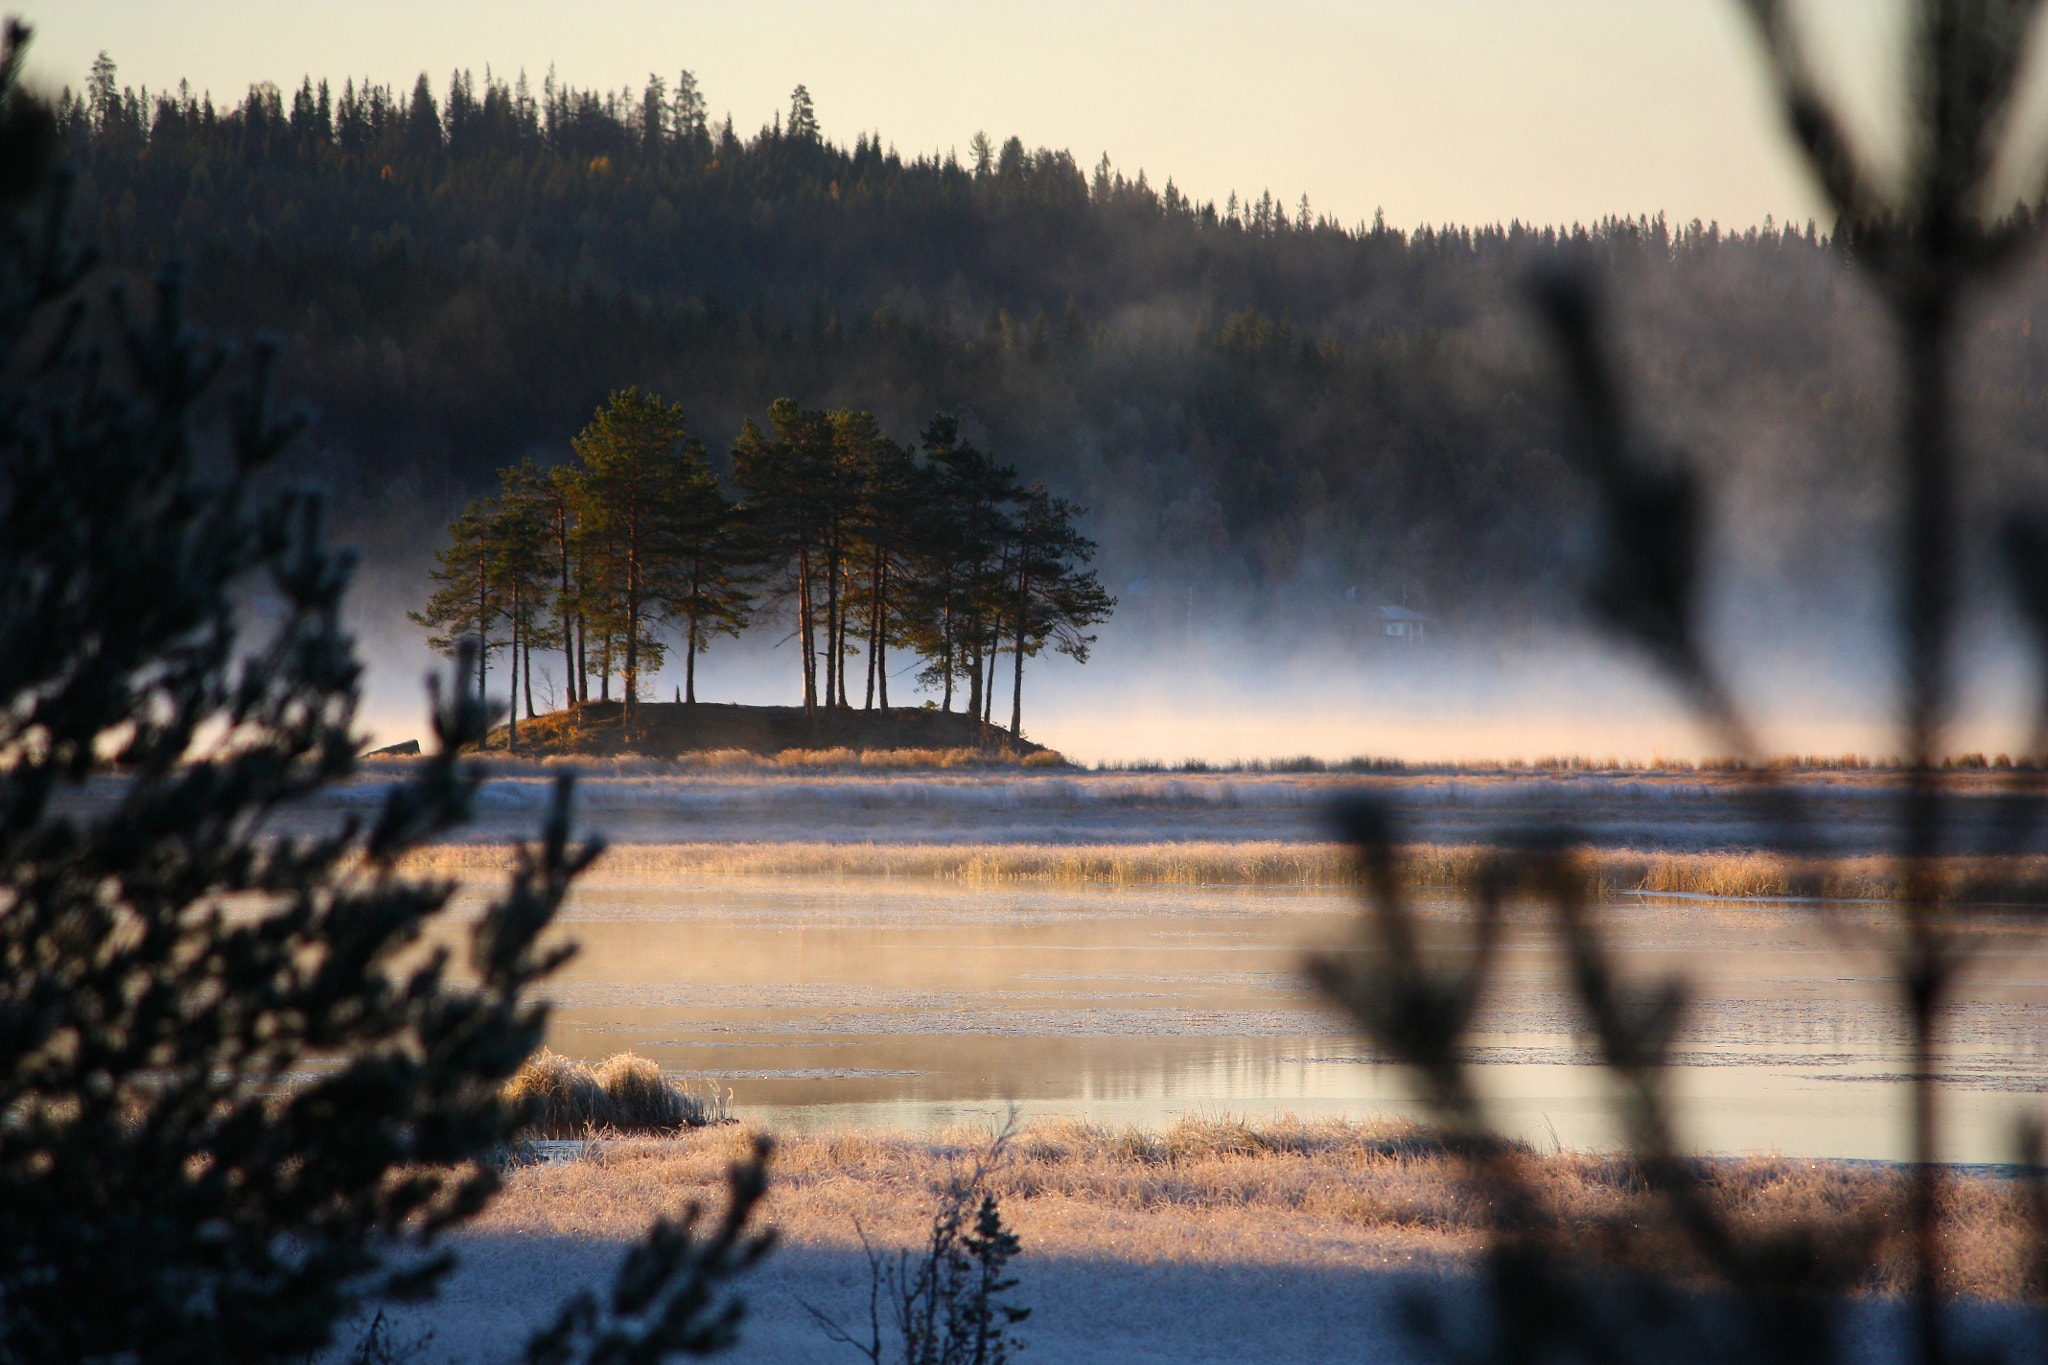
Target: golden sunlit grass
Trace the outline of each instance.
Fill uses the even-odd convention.
[[[1368,1261],[1394,1248],[1460,1261],[1482,1248],[1489,1210],[1440,1143],[1411,1123],[1276,1119],[1188,1118],[1162,1130],[1116,1128],[1075,1120],[1052,1120],[1015,1134],[988,1181],[1029,1254],[1102,1255],[1135,1262],[1188,1261],[1345,1264]],[[792,1134],[778,1139],[765,1217],[796,1245],[855,1247],[861,1229],[879,1247],[910,1246],[926,1231],[931,1189],[986,1150],[988,1133],[954,1129],[935,1138],[856,1132]],[[622,1239],[638,1233],[650,1214],[693,1198],[715,1200],[727,1164],[745,1148],[746,1134],[732,1126],[671,1140],[624,1140],[593,1143],[583,1159],[510,1171],[505,1193],[480,1222],[480,1231]],[[1705,1163],[1706,1194],[1745,1230],[1758,1235],[1816,1226],[1854,1226],[1876,1250],[1874,1270],[1861,1288],[1888,1293],[1904,1290],[1909,1269],[1899,1235],[1905,1186],[1898,1170],[1836,1162],[1752,1158]],[[1615,1155],[1520,1151],[1513,1157],[1523,1176],[1591,1259],[1651,1258],[1673,1275],[1697,1274],[1630,1161]],[[1947,1184],[1947,1220],[1957,1294],[2006,1299],[2025,1292],[2026,1190],[2017,1182],[1960,1175]]]
[[[1354,887],[1362,880],[1353,849],[1343,844],[1269,841],[1070,845],[1050,844],[862,844],[794,841],[617,844],[606,851],[599,869],[607,874],[647,874],[667,877],[812,876],[923,878],[977,885],[1032,883],[1110,886],[1169,886]],[[1600,895],[1638,893],[1764,898],[1804,897],[1883,901],[1903,894],[1895,862],[1879,857],[1848,859],[1810,869],[1755,853],[1641,854],[1623,851],[1592,851],[1581,862]],[[1945,858],[1938,869],[1945,896],[1977,905],[2048,903],[2048,856]],[[1399,865],[1404,883],[1413,890],[1456,889],[1470,886],[1493,853],[1484,845],[1421,845],[1405,847]],[[499,871],[512,867],[513,852],[504,845],[444,845],[422,851],[407,861],[411,870],[448,873]]]

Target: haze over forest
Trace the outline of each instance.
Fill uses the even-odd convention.
[[[124,269],[184,258],[197,316],[224,328],[283,336],[287,385],[320,415],[292,468],[331,489],[336,534],[365,545],[376,594],[408,592],[448,519],[522,457],[552,465],[609,392],[631,385],[680,403],[715,459],[778,397],[812,408],[864,408],[906,441],[937,411],[957,413],[977,444],[1086,507],[1103,583],[1122,600],[1112,631],[1176,643],[1279,638],[1338,655],[1370,644],[1372,606],[1397,602],[1429,615],[1447,646],[1538,647],[1570,626],[1588,508],[1523,304],[1531,274],[1589,262],[1610,275],[1642,413],[1715,481],[1728,576],[1715,608],[1726,639],[1769,646],[1834,643],[1882,610],[1882,566],[1872,559],[1892,410],[1876,314],[1831,224],[1672,223],[1657,214],[1571,225],[1340,223],[1265,192],[1195,203],[1174,184],[991,130],[960,157],[900,155],[882,135],[838,136],[805,95],[753,133],[713,120],[689,73],[614,92],[459,74],[401,90],[326,72],[231,103],[125,88],[111,62],[64,108],[81,209]],[[2041,272],[2030,268],[1991,304],[1969,360],[1980,494],[2029,485],[2045,437]]]

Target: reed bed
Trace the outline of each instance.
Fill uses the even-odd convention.
[[[608,874],[656,874],[668,877],[807,876],[920,878],[976,885],[1043,883],[1117,887],[1161,886],[1349,888],[1362,884],[1354,849],[1342,843],[1216,842],[1121,844],[897,844],[790,841],[753,843],[625,843],[608,848],[598,868]],[[1582,855],[1579,863],[1596,895],[1695,895],[1726,898],[1890,901],[1904,895],[1896,863],[1876,856],[1808,866],[1756,853],[1644,854],[1622,851],[1592,851]],[[1941,893],[1954,904],[2048,905],[2048,856],[1952,857],[1938,864]],[[1397,863],[1404,886],[1416,892],[1470,888],[1497,854],[1486,845],[1423,844],[1406,847]],[[421,872],[468,873],[506,870],[514,863],[510,845],[439,845],[410,855],[408,867]]]
[[[1901,899],[1906,893],[1897,860],[1874,856],[1805,864],[1753,853],[1670,854],[1637,860],[1618,858],[1599,870],[1603,890],[1765,899],[1805,899],[1884,902]],[[1950,904],[2033,906],[2048,904],[2048,857],[2028,855],[1999,857],[1950,857],[1937,861],[1936,880],[1941,897]]]
[[[1122,1260],[1363,1261],[1391,1245],[1462,1260],[1484,1247],[1492,1210],[1444,1143],[1413,1123],[1277,1118],[1188,1117],[1163,1130],[1112,1127],[1069,1118],[1028,1127],[1013,1135],[986,1180],[1029,1253],[1111,1254]],[[864,1234],[878,1246],[913,1245],[930,1210],[926,1192],[975,1162],[989,1148],[988,1132],[957,1129],[932,1137],[842,1131],[783,1135],[777,1142],[765,1215],[797,1244],[848,1245]],[[594,1142],[580,1161],[512,1170],[504,1196],[485,1216],[484,1229],[620,1237],[635,1234],[651,1209],[716,1194],[724,1169],[748,1139],[737,1127],[682,1139]],[[1766,1236],[1820,1226],[1852,1227],[1871,1260],[1855,1288],[1893,1294],[1908,1288],[1911,1267],[1902,1245],[1904,1177],[1895,1167],[1753,1156],[1702,1162],[1697,1169],[1708,1199],[1748,1234]],[[1645,1265],[1685,1278],[1703,1275],[1627,1156],[1520,1148],[1509,1157],[1563,1230],[1568,1252],[1590,1260]],[[1945,1216],[1957,1295],[2010,1299],[2028,1292],[2028,1188],[2020,1182],[1960,1173],[1945,1183]]]
[[[1351,886],[1359,881],[1351,849],[1341,844],[1268,843],[1164,843],[1131,845],[979,844],[846,844],[819,842],[620,844],[608,848],[598,868],[606,874],[650,873],[671,876],[819,876],[923,878],[972,884],[1043,883],[1106,885]],[[513,849],[503,845],[441,845],[411,854],[407,867],[421,871],[450,873],[503,870],[513,866]]]
[[[679,1083],[664,1076],[656,1062],[628,1053],[618,1053],[595,1066],[543,1049],[528,1059],[505,1085],[504,1096],[510,1104],[528,1106],[532,1116],[523,1136],[544,1139],[582,1138],[597,1133],[669,1133],[728,1122],[728,1096],[709,1083]]]

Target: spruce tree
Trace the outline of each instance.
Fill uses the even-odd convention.
[[[501,1085],[540,1041],[544,1013],[526,992],[567,955],[539,942],[564,894],[598,849],[570,842],[565,781],[539,844],[521,849],[509,889],[475,922],[466,959],[471,985],[453,985],[447,954],[411,952],[453,887],[404,877],[401,857],[464,819],[478,778],[459,767],[454,750],[481,735],[488,712],[459,684],[436,707],[437,750],[365,817],[296,836],[279,830],[296,806],[353,771],[358,667],[340,619],[350,560],[323,544],[319,498],[264,482],[296,429],[269,414],[265,352],[241,362],[186,328],[174,272],[145,309],[91,288],[92,258],[68,244],[49,178],[55,119],[16,88],[26,29],[10,23],[0,53],[0,775],[0,1358],[10,1362],[298,1360],[330,1343],[335,1324],[367,1301],[430,1294],[452,1261],[437,1238],[478,1211],[499,1181],[485,1157],[516,1131]],[[704,1237],[690,1220],[656,1225],[605,1302],[579,1295],[530,1347],[536,1361],[652,1359],[730,1341],[740,1311],[721,1286],[766,1248],[743,1228],[763,1185],[758,1159],[735,1174],[729,1213]],[[267,630],[245,634],[241,606],[260,589],[282,604]]]

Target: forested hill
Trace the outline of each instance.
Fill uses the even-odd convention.
[[[237,102],[125,89],[109,61],[63,109],[85,215],[126,267],[184,257],[198,314],[227,327],[273,329],[288,338],[289,380],[323,416],[300,459],[334,488],[345,532],[415,547],[521,456],[553,462],[608,392],[632,384],[680,402],[714,452],[773,399],[869,410],[905,438],[939,410],[958,412],[979,445],[1088,505],[1107,585],[1185,580],[1289,604],[1355,593],[1472,619],[1515,616],[1564,580],[1580,503],[1522,315],[1529,272],[1589,258],[1617,275],[1646,404],[1703,458],[1757,474],[1765,516],[1777,489],[1841,498],[1847,535],[1888,408],[1860,344],[1872,316],[1836,242],[1807,224],[1726,230],[1641,216],[1573,228],[1344,226],[1270,195],[1195,204],[1173,182],[977,135],[965,156],[900,153],[877,135],[834,142],[800,87],[786,118],[748,137],[713,119],[690,76],[613,93],[465,75],[405,91],[347,79],[255,88]],[[1982,360],[1994,431],[2039,446],[2042,352],[2027,285],[2007,297]]]

